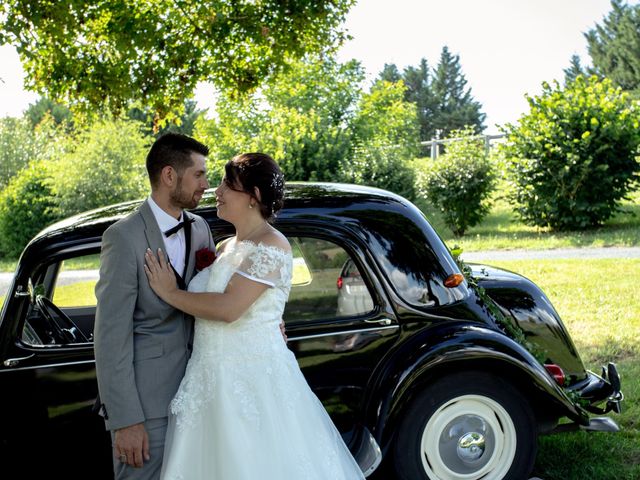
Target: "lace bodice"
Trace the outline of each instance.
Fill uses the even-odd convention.
[[[292,264],[291,254],[277,247],[248,241],[237,242],[232,241],[212,265],[195,276],[188,286],[190,291],[223,292],[234,274],[239,274],[270,286],[239,319],[229,324],[224,322],[196,319],[193,355],[222,355],[226,357],[239,355],[246,356],[248,347],[260,352],[269,344],[260,337],[272,338],[273,333],[280,335],[279,326],[291,286]]]
[[[247,241],[231,241],[213,264],[200,272],[191,280],[188,289],[193,292],[223,292],[234,273],[270,286],[240,318],[231,323],[195,318],[193,351],[183,382],[171,405],[171,412],[197,411],[200,403],[214,394],[216,379],[211,365],[226,365],[236,372],[236,389],[243,390],[250,386],[239,384],[243,375],[258,366],[268,374],[272,373],[273,359],[277,359],[286,347],[280,329],[282,314],[291,288],[292,264],[292,254],[278,247]],[[237,396],[246,400],[246,394]]]

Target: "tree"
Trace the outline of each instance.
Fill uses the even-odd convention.
[[[212,181],[218,180],[223,165],[237,153],[249,151],[263,151],[270,154],[279,164],[288,180],[309,180],[328,181],[339,180],[343,163],[349,160],[353,134],[350,127],[360,92],[359,86],[364,76],[362,69],[356,61],[340,64],[330,58],[308,58],[292,65],[291,70],[263,89],[248,97],[234,98],[224,94],[219,98],[216,108],[217,119],[200,119],[196,124],[196,137],[208,144],[211,150],[209,157],[214,161]]]
[[[264,0],[259,2],[248,0],[119,1],[101,0],[85,0],[57,2],[48,0],[8,0],[0,4],[0,44],[10,43],[16,46],[26,72],[27,87],[44,94],[56,101],[75,104],[88,110],[106,108],[116,113],[124,111],[135,101],[153,108],[161,120],[182,109],[184,100],[191,97],[198,81],[210,81],[222,88],[241,93],[251,91],[283,70],[293,60],[311,52],[320,52],[338,46],[345,37],[340,25],[354,0]]]
[[[88,126],[85,130],[79,132],[73,142],[73,148],[50,163],[51,187],[57,215],[61,218],[88,210],[120,202],[141,198],[149,188],[145,166],[145,157],[153,137],[142,133],[142,124],[132,120],[109,120],[105,119]]]
[[[40,160],[34,160],[11,179],[6,187],[0,193],[0,255],[16,259],[29,241],[42,229],[56,220],[54,196],[52,191],[47,162]]]
[[[427,60],[423,58],[417,67],[409,66],[400,75],[395,64],[386,64],[375,82],[388,81],[394,82],[401,78],[406,87],[405,94],[405,100],[415,104],[420,128],[419,139],[427,142],[438,135],[442,138],[452,131],[472,126],[476,133],[480,133],[484,128],[483,122],[486,117],[481,111],[482,105],[473,99],[470,88],[466,87],[467,81],[463,75],[458,56],[453,56],[445,45],[442,51],[440,61],[435,71],[429,68]]]
[[[47,160],[59,152],[63,142],[60,142],[60,133],[50,115],[46,115],[35,127],[31,126],[31,121],[26,117],[19,118],[7,117],[0,119],[0,190],[6,186],[14,176],[27,166],[33,160]]]
[[[640,163],[637,156],[640,143],[640,113],[636,104],[631,102],[627,93],[607,79],[601,81],[595,76],[586,78],[580,76],[563,88],[555,81],[555,85],[543,84],[543,93],[538,97],[527,97],[531,111],[521,117],[517,125],[507,124],[503,130],[507,135],[503,148],[513,187],[510,198],[525,223],[559,230],[583,229],[601,224],[620,209],[620,203],[640,178]]]
[[[611,0],[612,10],[603,22],[584,34],[588,44],[588,51],[593,63],[595,72],[601,77],[607,77],[624,90],[639,93],[640,85],[640,5],[629,6],[621,0]]]
[[[483,123],[487,115],[481,112],[482,105],[473,99],[470,88],[467,88],[467,81],[462,71],[459,56],[450,54],[447,46],[443,46],[439,63],[435,70],[431,88],[437,103],[432,126],[434,132],[440,132],[441,136],[447,136],[452,130],[459,130],[471,126],[477,134],[485,129]]]
[[[159,136],[170,131],[192,136],[196,121],[205,111],[197,108],[197,102],[193,100],[185,100],[182,113],[171,121],[166,123],[164,127],[156,128],[155,122],[156,116],[151,108],[147,108],[135,107],[130,109],[127,114],[128,119],[139,121],[148,128],[143,129],[148,133]]]
[[[434,123],[434,119],[437,109],[438,98],[434,94],[431,84],[431,75],[427,60],[422,58],[418,67],[410,66],[404,69],[403,78],[404,82],[407,88],[405,96],[406,100],[415,104],[417,108],[417,116],[420,127],[420,140],[425,141],[431,140],[435,136]]]
[[[377,80],[390,82],[393,83],[397,82],[403,79],[396,65],[394,64],[386,64],[386,62]]]
[[[404,100],[406,86],[401,82],[380,81],[376,83],[368,94],[363,95],[359,103],[356,115],[353,120],[354,144],[353,154],[344,171],[345,180],[353,183],[374,186],[390,190],[412,200],[415,195],[413,170],[409,167],[409,161],[415,158],[417,152],[418,124],[416,118],[414,105]]]
[[[347,181],[387,188],[411,197],[413,193],[413,177],[404,163],[415,155],[417,143],[417,128],[414,105],[404,100],[404,85],[400,82],[380,82],[367,94],[362,93],[360,85],[364,76],[361,66],[355,60],[341,65],[330,57],[306,59],[292,66],[291,71],[252,96],[235,100],[227,97],[220,98],[216,107],[217,119],[200,118],[196,124],[196,136],[210,146],[213,163],[213,183],[220,178],[223,164],[236,154],[248,151],[263,151],[270,154],[279,164],[288,180]]]
[[[25,112],[25,116],[29,119],[33,128],[34,128],[42,122],[45,117],[49,116],[54,121],[56,125],[61,125],[72,120],[72,115],[70,110],[66,107],[57,103],[46,97],[40,97],[34,104],[30,104]]]
[[[574,81],[580,75],[587,76],[586,71],[581,65],[581,61],[579,56],[574,54],[571,58],[570,65],[568,68],[564,69],[565,77],[565,85]]]

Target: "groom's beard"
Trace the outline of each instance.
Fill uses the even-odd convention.
[[[170,194],[170,199],[173,204],[178,207],[184,209],[191,209],[196,208],[198,204],[201,197],[204,192],[195,191],[190,193],[186,192],[182,189],[182,177],[178,177],[178,178],[175,190]]]

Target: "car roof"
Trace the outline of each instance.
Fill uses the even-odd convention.
[[[360,204],[370,202],[377,202],[401,204],[409,204],[408,200],[391,192],[379,188],[349,184],[322,182],[287,182],[285,196],[285,209],[294,208],[303,208],[342,209],[345,205],[355,202]],[[64,219],[53,224],[44,229],[35,236],[34,240],[59,234],[67,233],[72,230],[95,227],[101,224],[109,225],[135,211],[145,199],[131,201],[119,203],[84,212]],[[192,212],[199,213],[215,209],[215,189],[211,188],[206,191],[199,206]]]

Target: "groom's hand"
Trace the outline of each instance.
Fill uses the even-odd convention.
[[[282,335],[285,342],[286,343],[288,342],[288,338],[286,334],[284,321],[282,321],[279,326],[280,326],[280,330]]]
[[[145,460],[150,460],[149,447],[149,438],[143,424],[139,423],[134,425],[122,428],[115,431],[114,446],[114,454],[121,463],[125,463],[133,467],[141,468]]]

